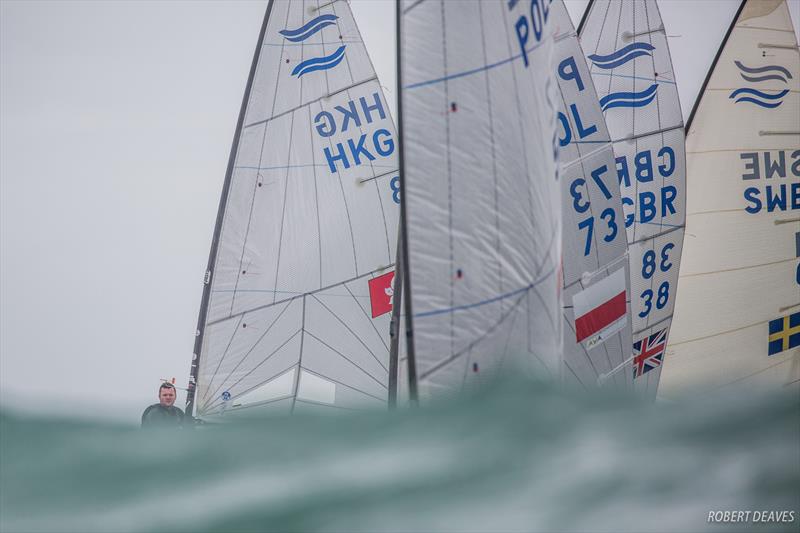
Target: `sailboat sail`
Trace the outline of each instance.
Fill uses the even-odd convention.
[[[655,0],[593,0],[580,29],[580,35],[614,146],[627,235],[631,283],[631,313],[633,333],[632,367],[625,367],[634,380],[634,388],[648,398],[655,398],[674,308],[685,223],[685,156],[683,119],[664,26]]]
[[[660,396],[671,398],[717,389],[779,389],[792,384],[797,391],[800,383],[800,53],[786,2],[782,0],[743,1],[703,88],[687,127],[687,231],[668,361],[665,365]]]
[[[389,316],[398,225],[398,176],[395,133],[389,109],[347,2],[314,0],[274,0],[268,5],[249,77],[230,158],[207,271],[186,409],[203,416],[268,409],[290,410],[319,407],[354,408],[387,404]]]
[[[407,0],[399,6],[401,75],[400,128],[403,143],[402,168],[405,191],[408,285],[411,303],[406,320],[412,320],[416,367],[421,399],[457,392],[488,379],[498,371],[518,367],[558,377],[561,337],[558,269],[560,260],[559,192],[555,168],[555,86],[550,72],[552,40],[547,4],[536,1],[481,1]]]
[[[575,31],[563,1],[558,0],[551,5],[551,14],[555,30],[554,71],[560,92],[559,114],[559,135],[561,171],[564,319],[564,378],[566,382],[589,388],[605,384],[606,377],[619,388],[630,389],[632,381],[631,372],[612,372],[624,365],[630,355],[631,339],[631,324],[629,318],[629,281],[627,271],[627,246],[613,148],[590,73]]]

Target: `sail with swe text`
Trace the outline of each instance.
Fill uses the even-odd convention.
[[[631,314],[633,335],[632,366],[621,369],[631,373],[635,389],[651,400],[655,398],[665,353],[676,296],[685,220],[685,155],[683,118],[665,29],[655,0],[592,0],[579,30],[581,43],[586,54],[614,147],[627,234],[631,285]]]
[[[410,284],[403,284],[412,304],[404,310],[412,332],[420,399],[452,394],[483,382],[500,371],[520,370],[558,378],[561,346],[559,282],[560,247],[560,204],[555,162],[556,89],[551,70],[552,28],[539,1],[482,1],[406,0],[399,5],[400,95],[399,131],[402,137],[401,169],[406,213],[407,262]]]
[[[706,81],[687,125],[687,226],[674,321],[659,396],[673,398],[720,389],[730,391],[787,389],[800,390],[800,54],[786,1],[782,0],[743,1]]]
[[[576,33],[563,1],[557,0],[550,5],[550,16],[555,29],[554,72],[560,92],[558,141],[561,170],[564,323],[564,382],[588,388],[612,384],[620,389],[629,390],[632,385],[631,373],[613,370],[630,365],[631,337],[631,323],[629,317],[629,277],[627,271],[627,246],[619,187],[613,149],[591,76]]]
[[[247,85],[224,184],[204,288],[186,408],[201,417],[272,409],[355,408],[386,405],[388,380],[388,339],[394,258],[396,251],[399,193],[395,133],[389,109],[347,2],[312,0],[273,0],[268,5]]]

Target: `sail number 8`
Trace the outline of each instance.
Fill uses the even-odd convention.
[[[587,181],[583,178],[577,178],[571,184],[569,190],[572,200],[572,206],[577,213],[583,213],[590,209],[591,203],[584,196],[579,187],[587,188]],[[606,222],[607,231],[603,238],[604,242],[613,242],[618,234],[618,227],[615,212],[613,208],[610,207],[603,210],[600,215],[600,219]],[[578,229],[587,229],[586,239],[584,251],[584,256],[589,256],[593,240],[594,222],[594,216],[591,216],[578,223]],[[591,177],[607,200],[611,200],[612,194],[605,185],[601,177],[605,173],[609,171],[607,165],[603,165],[591,172]]]
[[[653,250],[649,250],[643,254],[641,275],[644,279],[648,279],[652,278],[658,268],[661,272],[668,272],[674,264],[669,259],[669,252],[675,247],[674,243],[667,243],[662,249],[660,253],[660,260],[656,261],[656,252]],[[658,288],[656,293],[651,289],[647,289],[641,293],[640,297],[642,298],[645,309],[638,314],[639,318],[644,318],[648,316],[652,310],[654,297],[655,297],[655,307],[660,310],[665,307],[669,299],[669,290],[670,286],[669,281],[664,281]]]

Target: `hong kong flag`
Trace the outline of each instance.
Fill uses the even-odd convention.
[[[372,318],[375,318],[391,311],[393,298],[393,284],[395,272],[390,272],[369,280],[369,288],[372,314]]]

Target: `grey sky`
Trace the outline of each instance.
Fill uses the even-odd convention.
[[[204,270],[233,132],[266,1],[230,2],[0,2],[0,401],[3,405],[31,403],[57,409],[100,402],[86,414],[115,413],[133,420],[155,397],[159,378],[175,377],[182,387],[187,380]],[[669,34],[685,115],[689,108],[739,1],[723,0],[661,0],[660,7]],[[390,102],[394,103],[394,4],[388,0],[351,0],[351,6]],[[572,17],[577,21],[587,0],[568,1]],[[795,27],[800,16],[800,1],[790,0]]]

